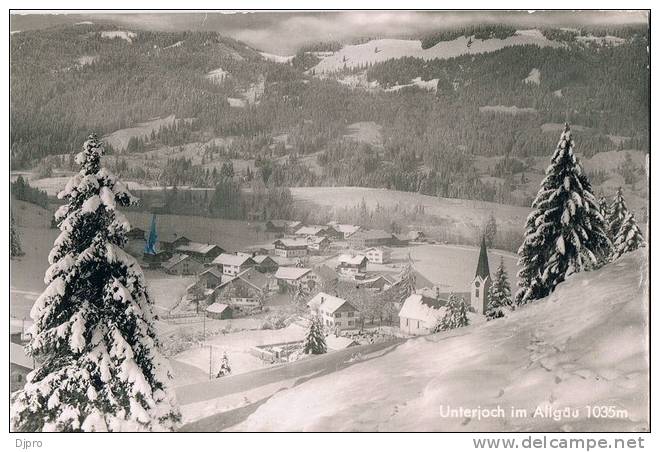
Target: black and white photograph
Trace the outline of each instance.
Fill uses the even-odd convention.
[[[42,432],[412,432],[495,433],[634,433],[622,447],[611,438],[599,448],[639,448],[651,428],[651,247],[651,10],[96,10],[8,10],[8,271],[8,426],[11,448],[22,438],[56,439]]]

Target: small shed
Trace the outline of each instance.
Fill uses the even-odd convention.
[[[218,320],[231,319],[233,313],[231,308],[229,305],[216,302],[210,305],[206,308],[206,313],[208,317],[214,319]]]

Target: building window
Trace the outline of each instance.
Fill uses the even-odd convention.
[[[480,285],[479,281],[475,281],[475,287],[480,287]]]
[[[404,319],[406,320],[406,326],[409,326],[409,319],[408,318]]]
[[[352,317],[354,316],[354,312],[353,311],[349,311],[347,315],[349,316],[347,317]]]
[[[478,299],[479,295],[479,289],[475,289],[475,295]]]
[[[348,326],[353,326],[354,322],[351,320],[348,321]]]
[[[339,312],[337,313],[335,313],[335,317],[337,318],[341,318],[341,313]]]

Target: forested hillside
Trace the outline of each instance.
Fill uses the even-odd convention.
[[[226,161],[243,162],[241,170],[230,176],[238,186],[250,187],[255,176],[269,186],[354,185],[420,192],[436,196],[505,201],[502,194],[521,187],[534,164],[529,158],[545,156],[556,146],[556,125],[568,121],[575,125],[578,152],[587,156],[620,149],[648,151],[649,98],[648,35],[643,29],[619,30],[617,41],[579,41],[575,34],[544,30],[544,37],[556,40],[557,47],[512,46],[493,52],[442,59],[401,58],[318,76],[308,69],[310,64],[339,49],[340,43],[321,43],[302,49],[290,63],[275,63],[242,43],[211,32],[151,32],[87,24],[11,34],[10,99],[11,168],[30,169],[44,163],[44,156],[59,155],[48,164],[66,169],[71,160],[64,155],[77,151],[91,129],[105,135],[149,120],[174,115],[177,119],[148,132],[131,136],[126,147],[110,151],[120,155],[113,163],[127,176],[153,185],[176,184],[215,187],[222,178],[217,172]],[[376,124],[380,137],[376,142],[349,136],[348,126],[358,123]],[[478,28],[469,32],[484,39],[503,39],[513,32],[507,28],[490,32]],[[505,158],[489,167],[486,174],[475,172],[475,158]],[[371,84],[369,89],[345,84],[346,77],[361,77]],[[466,33],[426,36],[425,45]],[[407,86],[417,77],[435,89]]]

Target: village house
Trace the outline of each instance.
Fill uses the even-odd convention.
[[[349,236],[348,241],[350,246],[355,249],[383,246],[390,246],[393,242],[393,235],[383,230],[361,230]]]
[[[143,253],[143,260],[146,265],[150,268],[154,269],[155,268],[160,268],[163,262],[165,262],[172,258],[172,252],[168,251],[160,250],[155,253]]]
[[[349,302],[341,298],[333,296],[323,292],[320,292],[307,303],[311,313],[320,317],[325,327],[331,330],[338,330],[355,329],[359,328],[360,322],[359,312],[357,308]]]
[[[268,220],[264,225],[265,232],[272,234],[284,234],[291,235],[295,233],[297,229],[303,226],[302,221],[286,220]]]
[[[192,257],[203,264],[209,264],[218,256],[225,252],[222,248],[216,245],[193,242],[188,242],[187,244],[181,245],[176,247],[176,252],[188,255]]]
[[[226,304],[215,302],[208,306],[205,311],[207,317],[218,320],[233,319],[233,312],[231,307]]]
[[[197,279],[197,283],[201,288],[208,289],[213,289],[218,286],[222,283],[222,271],[215,267],[209,267],[203,271],[199,274]]]
[[[160,248],[161,250],[173,252],[177,247],[188,244],[192,241],[185,236],[175,233],[167,234],[160,238]]]
[[[394,246],[407,246],[410,244],[410,240],[407,234],[392,234],[392,241],[391,245]]]
[[[203,270],[204,265],[190,256],[185,254],[174,254],[170,259],[162,263],[161,266],[165,271],[166,273],[174,275],[193,275]]]
[[[233,276],[237,275],[242,272],[255,265],[254,261],[251,257],[244,255],[229,254],[223,253],[216,257],[212,262],[217,267],[222,269],[223,274]]]
[[[27,374],[31,372],[35,368],[33,358],[27,355],[25,349],[22,345],[14,343],[10,343],[10,393],[19,390],[24,387]]]
[[[325,236],[310,236],[307,239],[308,252],[309,251],[314,254],[320,254],[325,253],[328,249],[330,245],[330,240]]]
[[[229,305],[238,310],[247,310],[259,307],[262,297],[272,289],[271,284],[271,278],[251,268],[222,283],[214,289],[215,298],[216,302],[221,302]]]
[[[339,256],[337,268],[339,275],[344,277],[354,279],[363,277],[366,273],[368,260],[366,256],[362,255],[350,255],[344,254]]]
[[[343,238],[341,234],[331,226],[313,225],[311,226],[304,226],[300,228],[295,231],[295,235],[301,237],[314,236],[318,237],[339,238]]]
[[[380,291],[384,290],[388,288],[392,285],[392,281],[386,277],[382,275],[377,275],[377,276],[367,279],[356,281],[356,286],[362,288],[370,289],[376,291]]]
[[[427,298],[420,294],[414,293],[405,300],[399,313],[400,325],[400,330],[406,334],[417,335],[425,335],[433,332],[433,328],[438,324],[444,313],[447,300],[432,298]]]
[[[300,287],[298,286],[303,285],[312,290],[318,282],[318,276],[312,269],[296,267],[279,267],[275,275],[279,288],[292,287]]]
[[[297,239],[279,239],[274,242],[275,255],[278,256],[287,258],[294,257],[300,257],[308,255],[308,242],[306,238],[299,238]]]
[[[268,220],[264,225],[264,232],[269,235],[276,238],[280,238],[284,236],[286,226],[284,221],[272,220]]]
[[[257,255],[252,258],[256,264],[255,267],[257,270],[263,273],[274,273],[279,266],[278,262],[268,255]]]
[[[388,264],[391,260],[391,249],[388,247],[372,247],[362,251],[361,253],[365,255],[370,263],[379,264]]]
[[[347,239],[354,234],[360,230],[360,226],[356,225],[348,224],[341,224],[334,222],[329,222],[327,226],[331,226],[340,234],[339,239]]]

